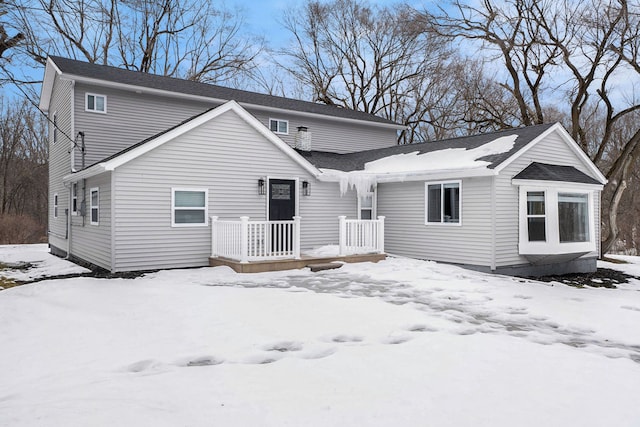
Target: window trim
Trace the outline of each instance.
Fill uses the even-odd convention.
[[[550,255],[574,253],[589,253],[597,250],[595,238],[596,231],[594,202],[596,198],[595,190],[582,186],[572,186],[570,182],[557,185],[541,182],[532,182],[534,183],[521,184],[519,190],[519,255]],[[558,196],[561,193],[588,195],[588,212],[589,240],[584,242],[560,242],[559,217]],[[527,193],[533,191],[545,191],[546,241],[528,241],[527,215]]]
[[[90,189],[90,209],[89,213],[90,217],[90,224],[93,225],[99,225],[100,206],[100,194],[99,187],[94,187]],[[97,194],[97,206],[93,206],[93,193],[96,192]],[[97,221],[93,221],[93,210],[95,209],[97,213],[96,215]]]
[[[209,227],[209,206],[208,188],[176,187],[171,187],[171,228],[198,227]],[[175,214],[176,210],[193,210],[201,208],[187,207],[180,207],[176,208],[175,203],[175,195],[177,191],[194,192],[204,192],[205,197],[204,200],[204,206],[202,209],[204,212],[204,223],[175,223]]]
[[[288,120],[275,118],[269,118],[269,128],[272,132],[276,134],[289,135],[289,128],[290,130],[289,122]],[[287,131],[285,132],[280,131],[280,124],[281,122],[286,123],[287,129]],[[271,130],[271,123],[275,121],[276,123],[277,121],[277,126],[276,126],[278,130]]]
[[[437,226],[458,227],[462,226],[463,202],[462,204],[463,196],[463,189],[462,180],[445,180],[441,181],[429,181],[425,182],[424,191],[424,224],[428,226]],[[444,205],[443,201],[444,195],[443,186],[446,184],[458,184],[459,194],[459,222],[442,222]],[[429,198],[428,189],[430,185],[441,185],[441,210],[440,214],[441,221],[437,222],[430,222],[428,214],[429,210]]]
[[[85,111],[93,113],[107,114],[107,96],[105,95],[95,93],[87,92],[85,94]],[[104,110],[99,110],[95,109],[96,104],[95,102],[95,98],[98,97],[102,97],[104,100]],[[89,109],[89,105],[88,101],[90,95],[94,97],[94,109]]]
[[[54,218],[58,218],[59,208],[59,196],[57,192],[53,194],[53,216]]]

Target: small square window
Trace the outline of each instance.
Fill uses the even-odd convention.
[[[460,225],[461,199],[461,194],[460,192],[461,182],[456,182],[434,183],[426,184],[426,193],[425,197],[426,201],[426,224],[453,224]]]
[[[270,119],[269,123],[269,127],[272,132],[279,134],[288,134],[288,128],[289,128],[287,120],[275,119]]]
[[[97,112],[102,113],[106,113],[107,109],[107,103],[106,96],[102,95],[87,93],[86,96],[86,111]]]

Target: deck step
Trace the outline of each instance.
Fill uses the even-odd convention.
[[[340,268],[343,264],[341,263],[319,263],[315,264],[308,264],[307,267],[309,267],[312,272],[317,272],[327,270]]]

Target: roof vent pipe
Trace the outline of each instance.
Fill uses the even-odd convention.
[[[297,133],[295,139],[295,148],[304,151],[311,151],[311,133],[306,126],[298,126],[297,129]]]

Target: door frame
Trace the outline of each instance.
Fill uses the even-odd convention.
[[[271,191],[270,180],[287,180],[294,181],[295,212],[294,216],[299,216],[299,198],[300,194],[299,185],[299,177],[295,177],[273,176],[266,176],[265,179],[267,188],[265,202],[265,218],[270,222],[270,214],[269,203],[271,195],[270,192]]]

